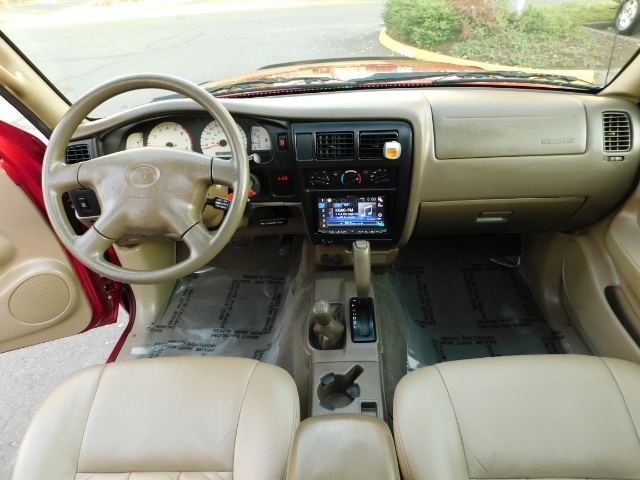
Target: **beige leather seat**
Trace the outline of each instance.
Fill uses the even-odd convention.
[[[247,359],[214,357],[180,357],[115,363],[87,368],[72,375],[55,388],[36,413],[23,440],[14,472],[14,480],[74,479],[81,480],[144,480],[283,479],[293,436],[299,421],[299,407],[297,391],[291,377],[281,368]]]
[[[406,480],[439,479],[640,479],[640,366],[626,361],[584,356],[558,355],[504,357],[450,362],[420,369],[406,376],[395,391],[394,412],[395,441],[402,472]]]

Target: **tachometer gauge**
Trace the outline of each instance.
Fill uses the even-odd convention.
[[[258,126],[252,126],[251,129],[251,146],[253,151],[267,151],[271,150],[271,141],[269,135],[267,131],[264,127]]]
[[[127,138],[126,143],[126,147],[125,147],[127,150],[132,149],[143,147],[143,134],[140,132],[130,134]]]
[[[191,137],[185,127],[175,122],[164,122],[153,127],[148,136],[147,141],[147,146],[158,147],[172,147],[180,149],[189,150],[193,149]]]
[[[231,149],[227,138],[218,122],[214,120],[205,127],[200,138],[200,144],[202,152],[207,155],[228,159],[231,158]],[[238,124],[237,127],[240,132],[243,143],[246,151],[247,145],[247,138],[243,129]]]

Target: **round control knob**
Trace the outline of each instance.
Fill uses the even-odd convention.
[[[347,170],[342,174],[341,179],[341,183],[344,185],[358,185],[362,183],[362,177],[357,171],[353,170]]]

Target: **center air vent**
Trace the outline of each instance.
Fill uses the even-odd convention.
[[[394,131],[373,131],[369,132],[360,132],[360,142],[359,157],[362,159],[384,159],[383,148],[385,143],[391,141],[397,141],[398,137],[398,133]]]
[[[67,147],[66,152],[66,160],[67,164],[73,164],[91,159],[90,151],[88,144],[75,144]]]
[[[328,133],[316,133],[316,156],[318,160],[350,159],[354,159],[354,136],[352,132],[332,132]]]
[[[604,151],[608,153],[623,152],[628,152],[631,148],[631,126],[630,119],[627,113],[623,112],[603,112]]]

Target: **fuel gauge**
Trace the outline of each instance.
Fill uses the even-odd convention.
[[[269,135],[267,131],[264,127],[258,126],[251,126],[251,149],[254,151],[271,151],[271,141]]]
[[[143,143],[143,136],[142,132],[131,133],[127,138],[126,143],[126,147],[124,147],[128,150],[131,149],[140,148],[144,146]]]

